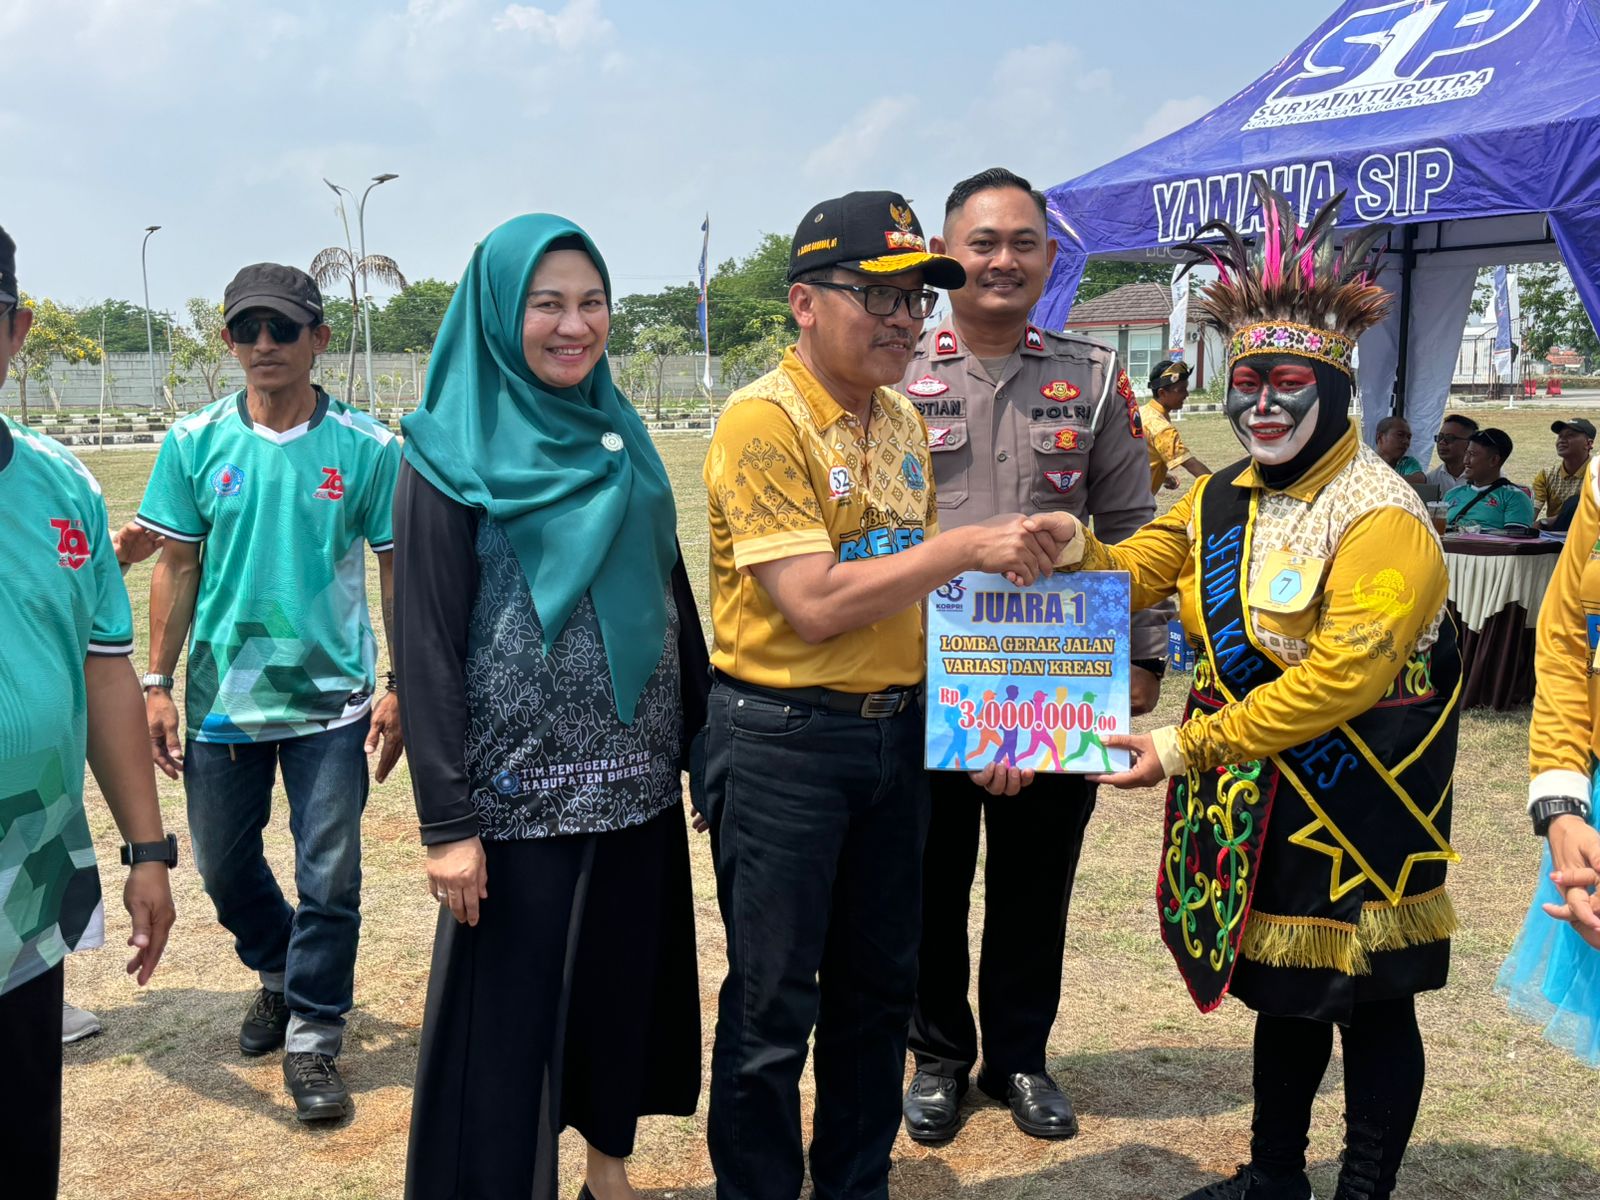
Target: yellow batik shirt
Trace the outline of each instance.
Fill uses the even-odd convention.
[[[1414,489],[1358,439],[1354,426],[1305,476],[1280,492],[1268,489],[1252,464],[1231,485],[1259,490],[1245,593],[1250,598],[1270,552],[1284,551],[1324,562],[1318,585],[1301,611],[1285,614],[1248,607],[1256,639],[1286,666],[1283,675],[1218,710],[1153,732],[1167,776],[1252,760],[1297,746],[1366,711],[1383,697],[1410,654],[1433,646],[1444,612],[1448,581],[1440,541]],[[1181,498],[1170,511],[1127,540],[1109,547],[1083,532],[1081,568],[1125,570],[1132,576],[1134,608],[1147,607],[1177,592],[1184,628],[1197,630],[1200,598],[1194,551],[1194,509],[1203,486],[1221,486],[1212,475]],[[1078,540],[1062,556],[1070,563]]]
[[[885,386],[875,391],[866,428],[831,397],[790,348],[776,369],[733,394],[718,421],[704,470],[709,500],[713,666],[752,685],[782,688],[815,687],[858,693],[916,684],[925,676],[921,607],[915,604],[868,626],[810,645],[794,630],[750,569],[758,564],[822,552],[846,563],[906,550],[937,534],[934,478],[923,418],[905,397]]]
[[[1590,799],[1591,764],[1600,753],[1600,674],[1595,651],[1600,640],[1600,459],[1592,459],[1584,475],[1581,497],[1538,617],[1535,668],[1536,688],[1530,734],[1530,802],[1555,795]]]
[[[1193,456],[1183,442],[1178,430],[1159,403],[1152,399],[1142,404],[1140,411],[1151,472],[1151,493],[1159,491],[1170,473],[1189,461]]]
[[[1562,507],[1581,488],[1589,463],[1574,473],[1568,474],[1562,461],[1558,460],[1555,464],[1540,471],[1535,475],[1532,484],[1535,518],[1548,520],[1556,517]]]

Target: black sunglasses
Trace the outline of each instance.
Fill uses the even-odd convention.
[[[938,302],[938,292],[925,289],[903,289],[887,285],[854,285],[818,280],[813,286],[854,293],[859,296],[866,312],[870,315],[885,317],[893,316],[903,301],[910,317],[916,320],[926,319]]]
[[[263,326],[267,329],[273,341],[281,345],[290,345],[298,341],[306,326],[287,317],[277,315],[269,317],[249,316],[237,318],[227,326],[235,343],[252,345],[257,341]]]
[[[1433,439],[1434,443],[1439,445],[1451,443],[1467,441],[1469,438],[1455,435],[1438,434]]]

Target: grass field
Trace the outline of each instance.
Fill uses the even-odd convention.
[[[358,1105],[353,1119],[326,1130],[298,1126],[275,1057],[246,1061],[236,1052],[236,1029],[255,982],[238,963],[191,866],[181,788],[161,778],[166,823],[184,840],[184,866],[172,876],[180,915],[168,953],[150,988],[141,992],[121,972],[128,919],[120,908],[115,831],[93,787],[88,804],[108,892],[108,948],[68,960],[67,996],[102,1015],[105,1035],[66,1049],[63,1197],[80,1200],[162,1197],[171,1200],[388,1200],[401,1194],[412,1082],[436,909],[424,887],[408,778],[403,768],[372,794],[365,821],[363,936],[343,1068]],[[941,1149],[898,1143],[890,1189],[897,1198],[1174,1198],[1248,1157],[1251,1016],[1234,1002],[1205,1018],[1196,1013],[1158,938],[1151,891],[1161,834],[1157,792],[1103,794],[1086,843],[1073,909],[1051,1068],[1076,1103],[1083,1131],[1074,1141],[1049,1145],[1018,1134],[1004,1109],[985,1101],[973,1110],[959,1139]],[[1420,1000],[1430,1071],[1421,1117],[1398,1194],[1416,1200],[1571,1198],[1600,1188],[1600,1128],[1591,1117],[1600,1080],[1506,1013],[1492,982],[1524,913],[1539,857],[1524,816],[1527,712],[1463,720],[1454,842],[1464,859],[1451,878],[1462,921],[1450,988]],[[708,1200],[714,1192],[700,1115],[644,1122],[632,1168],[635,1184],[652,1196]],[[679,499],[681,537],[693,577],[704,586],[706,543],[700,467],[707,443],[693,434],[660,441]],[[692,841],[706,1032],[709,1038],[725,958],[707,850],[699,838]],[[85,456],[104,486],[113,522],[133,513],[154,454],[133,450]],[[1552,413],[1488,411],[1479,420],[1507,428],[1519,443],[1510,474],[1524,482],[1553,455]],[[1341,1075],[1337,1056],[1317,1105],[1311,1152],[1318,1194],[1330,1195],[1340,1141]],[[1182,434],[1214,468],[1236,459],[1239,450],[1219,416],[1184,419]],[[283,804],[268,830],[269,853],[288,890],[293,876]],[[129,573],[143,670],[148,563]],[[563,1194],[577,1194],[582,1149],[569,1135],[563,1158]],[[1173,720],[1181,704],[1182,681],[1171,680],[1152,723]]]

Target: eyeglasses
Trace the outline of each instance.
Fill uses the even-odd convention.
[[[1455,435],[1438,434],[1432,439],[1436,445],[1443,445],[1458,442],[1465,442],[1469,438]]]
[[[817,281],[810,285],[841,291],[847,291],[858,295],[867,314],[882,317],[892,317],[903,301],[909,317],[915,320],[925,319],[933,310],[938,300],[938,292],[925,289],[903,289],[887,285],[855,285],[824,281]]]
[[[239,317],[229,324],[228,328],[235,342],[252,345],[258,340],[263,327],[267,329],[273,341],[281,345],[289,345],[298,341],[306,326],[283,316],[260,317],[256,316]]]

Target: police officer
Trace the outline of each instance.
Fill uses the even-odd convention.
[[[941,528],[959,528],[1005,512],[1065,510],[1093,522],[1101,538],[1120,541],[1153,517],[1150,474],[1137,399],[1112,350],[1084,338],[1042,330],[1028,322],[1057,250],[1047,233],[1044,197],[1013,172],[994,167],[956,185],[947,202],[943,238],[930,238],[930,247],[963,263],[967,285],[950,293],[951,318],[921,335],[901,387],[926,419]],[[1019,1129],[1041,1138],[1071,1137],[1078,1128],[1071,1104],[1046,1071],[1046,1045],[1059,1003],[1067,908],[1085,829],[1094,805],[1093,790],[1079,775],[1042,776],[1015,796],[991,795],[960,772],[929,772],[933,809],[924,858],[923,919],[917,1002],[909,1041],[918,1068],[904,1100],[905,1126],[912,1139],[929,1143],[953,1137],[980,1045],[969,1001],[968,913],[982,817],[987,839],[985,928],[978,982],[984,1065],[978,1088],[1009,1106]],[[1133,711],[1153,708],[1165,664],[1166,628],[1160,614],[1140,613],[1133,620]]]

